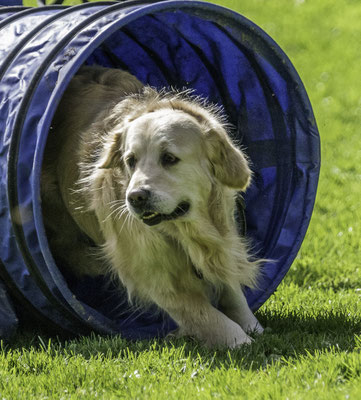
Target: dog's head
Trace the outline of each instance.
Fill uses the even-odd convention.
[[[212,186],[216,184],[239,190],[243,190],[248,186],[251,174],[244,154],[234,146],[229,138],[218,112],[213,108],[183,94],[160,94],[147,87],[144,93],[123,101],[117,112],[124,115],[119,129],[114,131],[111,142],[102,158],[102,168],[121,167],[126,177],[126,203],[129,210],[134,216],[148,225],[156,225],[163,221],[190,217],[198,210],[207,207],[212,191]]]

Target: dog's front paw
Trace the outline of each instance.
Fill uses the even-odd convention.
[[[224,316],[221,324],[216,324],[210,329],[204,329],[204,326],[197,329],[190,330],[185,327],[179,327],[173,331],[169,332],[165,338],[167,340],[179,339],[180,338],[187,337],[200,340],[207,348],[222,347],[227,347],[233,349],[245,344],[252,344],[253,339],[246,334],[240,326]]]
[[[227,339],[226,346],[231,349],[234,349],[244,345],[250,345],[253,341],[253,339],[249,336],[243,332],[244,333],[228,337]]]
[[[262,334],[264,330],[264,329],[260,323],[255,316],[251,313],[248,314],[250,315],[243,316],[236,321],[236,322],[240,321],[239,322],[242,327],[247,333],[251,333]]]
[[[206,332],[202,339],[208,347],[223,347],[225,346],[232,349],[239,347],[239,346],[252,343],[253,339],[249,337],[243,329],[236,323],[225,316],[222,319],[221,323],[215,326],[211,329]]]
[[[248,332],[252,332],[258,334],[262,334],[264,331],[264,329],[261,324],[257,321],[255,325],[251,326],[249,330],[246,331]]]
[[[235,323],[236,326],[228,332],[227,331],[226,342],[226,346],[232,349],[239,347],[243,345],[248,345],[252,343],[253,339],[247,335],[245,331],[236,324]]]

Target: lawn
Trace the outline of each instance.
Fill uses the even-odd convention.
[[[312,103],[321,136],[322,148],[322,166],[316,205],[310,226],[300,252],[287,275],[276,292],[259,310],[258,317],[266,328],[264,335],[256,338],[253,344],[233,351],[208,351],[195,342],[180,340],[172,343],[157,341],[130,343],[118,337],[109,338],[96,336],[64,341],[41,334],[23,333],[7,344],[2,343],[0,354],[0,399],[120,399],[196,399],[222,398],[269,399],[361,399],[361,208],[361,3],[356,0],[221,0],[215,2],[235,10],[249,18],[271,35],[291,59],[304,83]]]

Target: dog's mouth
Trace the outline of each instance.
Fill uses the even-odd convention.
[[[168,214],[163,214],[156,212],[152,211],[148,211],[144,212],[141,218],[144,223],[150,226],[153,226],[158,224],[163,221],[166,221],[173,220],[185,215],[189,210],[190,209],[190,205],[189,203],[184,201],[180,203],[172,213]]]

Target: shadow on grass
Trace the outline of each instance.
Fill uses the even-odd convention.
[[[352,351],[355,346],[355,334],[361,333],[361,320],[352,318],[347,315],[331,313],[315,316],[308,316],[292,313],[285,315],[267,312],[259,315],[260,322],[266,327],[264,334],[255,336],[252,345],[246,345],[234,350],[220,349],[209,350],[193,339],[180,339],[169,341],[160,339],[147,341],[129,341],[118,336],[106,337],[95,334],[83,337],[68,339],[51,336],[44,332],[27,331],[18,335],[9,343],[2,346],[2,351],[23,351],[30,350],[75,356],[80,355],[85,358],[99,357],[114,358],[119,357],[123,358],[130,354],[134,357],[138,357],[147,352],[152,352],[172,354],[174,358],[188,357],[199,360],[210,368],[235,368],[256,370],[278,362],[289,362],[305,355],[323,352],[339,352]]]

